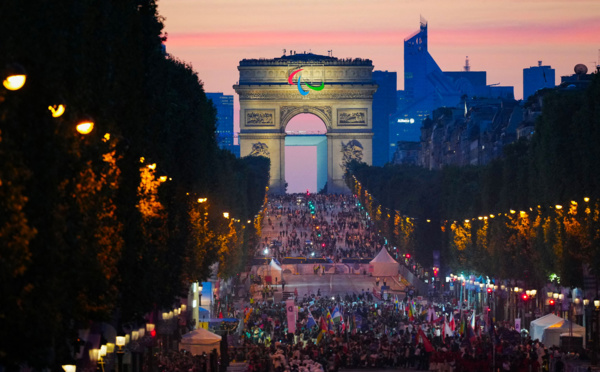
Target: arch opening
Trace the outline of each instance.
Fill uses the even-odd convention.
[[[311,113],[300,113],[291,118],[285,126],[285,177],[288,193],[305,193],[307,190],[313,193],[320,191],[325,185],[327,181],[327,141],[326,137],[327,129],[323,120],[316,115]]]

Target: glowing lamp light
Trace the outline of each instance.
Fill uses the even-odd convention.
[[[511,209],[510,212],[511,214],[515,214],[516,212],[516,211]]]
[[[557,210],[561,210],[562,209],[562,205],[555,205],[555,207]]]
[[[583,302],[584,306],[588,306],[589,304],[589,302],[590,300],[586,298],[582,300],[584,301]]]
[[[588,197],[584,197],[584,201],[587,202],[589,202],[590,198]]]
[[[166,182],[167,180],[167,176],[160,176],[159,179],[160,182]]]
[[[13,91],[21,89],[24,85],[26,80],[26,75],[22,74],[23,75],[13,75],[7,76],[5,80],[3,82],[3,86],[7,89]]]
[[[99,357],[105,357],[107,354],[107,345],[102,345],[99,350]]]
[[[559,298],[562,302],[564,299],[564,294],[560,293],[562,294],[559,294]]]
[[[76,372],[76,366],[74,365],[62,365],[63,370],[66,372]]]
[[[113,353],[115,349],[115,344],[113,343],[108,343],[106,344],[107,348],[107,353]]]
[[[89,352],[89,357],[90,361],[94,363],[98,361],[99,355],[99,349],[90,349]]]
[[[167,312],[163,312],[162,314],[162,318],[163,320],[167,320],[169,315]]]
[[[557,293],[553,293],[553,299],[555,299],[555,300],[559,298],[559,294]]]
[[[182,304],[181,307],[181,311],[185,312],[187,310],[187,306],[186,304]]]
[[[151,323],[147,323],[146,326],[146,331],[150,333],[155,329],[155,324]]]
[[[126,341],[124,336],[117,336],[116,339],[116,346],[119,346],[117,347],[122,348],[124,346],[125,346]]]
[[[145,327],[143,327],[138,330],[139,336],[139,338],[143,338],[145,335],[145,331],[146,333]]]
[[[94,126],[94,122],[90,120],[84,120],[77,124],[76,129],[80,134],[86,135],[90,133],[93,130]]]
[[[53,105],[48,107],[48,108],[52,115],[52,117],[57,118],[63,115],[65,111],[66,107],[64,105],[60,104],[58,105]]]
[[[228,219],[229,217],[230,216],[228,212],[223,212],[223,217]]]
[[[152,163],[154,164],[149,164],[147,167],[151,170],[157,169],[156,168],[156,163]]]
[[[597,309],[598,308],[600,307],[600,300],[596,300],[598,299],[594,300],[594,305]]]
[[[198,203],[203,203],[207,202],[207,198],[198,198]]]
[[[551,298],[552,296],[553,298],[553,292],[547,292],[547,297]]]
[[[135,331],[132,331],[131,336],[132,341],[137,341],[139,337],[139,333],[136,329]]]

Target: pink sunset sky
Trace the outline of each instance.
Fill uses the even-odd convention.
[[[419,29],[420,15],[428,21],[429,51],[443,71],[461,71],[467,55],[473,71],[487,71],[488,84],[510,85],[515,87],[515,98],[522,98],[522,69],[537,65],[539,60],[555,69],[558,84],[562,75],[572,75],[574,64],[583,63],[592,72],[599,58],[600,40],[600,0],[303,0],[159,0],[159,14],[165,17],[165,31],[168,35],[166,46],[169,53],[191,64],[203,82],[207,92],[219,92],[236,95],[232,87],[238,81],[238,62],[245,58],[272,58],[282,56],[283,49],[327,55],[327,50],[333,50],[333,56],[341,58],[367,58],[372,60],[376,70],[398,71],[398,89],[403,89],[403,40]],[[236,97],[235,126],[239,128]]]

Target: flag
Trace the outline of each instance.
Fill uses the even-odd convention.
[[[474,311],[471,318],[471,327],[474,331],[476,328],[476,318],[475,311]]]
[[[317,324],[310,310],[308,310],[308,318],[307,323],[306,325],[308,329],[310,329],[315,326],[317,325]]]
[[[326,330],[322,330],[317,337],[316,342],[318,344],[319,344],[323,337],[326,333]]]
[[[443,338],[446,336],[453,336],[453,331],[449,325],[449,324],[445,322],[444,324],[444,328],[443,333],[444,337]]]
[[[336,306],[333,311],[332,320],[334,324],[338,324],[339,323],[341,318],[341,314],[338,308],[338,306]]]
[[[334,333],[334,323],[331,315],[329,311],[327,311],[326,319],[327,323],[327,328],[330,333]]]
[[[327,323],[325,319],[325,316],[321,316],[320,319],[319,324],[320,322],[320,329],[323,330],[327,330]]]
[[[453,315],[453,313],[451,313],[449,321],[449,326],[452,331],[454,331],[456,327],[455,328],[455,323]]]
[[[346,325],[344,321],[343,316],[340,316],[340,327],[342,332],[344,332],[346,328]]]
[[[430,341],[427,338],[425,334],[421,328],[419,328],[418,331],[418,335],[417,339],[420,338],[422,342],[426,352],[432,352],[435,350],[432,345]]]

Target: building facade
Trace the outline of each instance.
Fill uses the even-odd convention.
[[[378,88],[373,97],[373,165],[378,166],[382,166],[389,162],[393,153],[393,149],[395,142],[390,141],[390,117],[396,112],[397,106],[396,91],[397,93],[397,73],[385,71],[373,71],[373,79],[378,86]]]
[[[523,100],[527,100],[531,96],[537,91],[544,88],[551,88],[555,87],[555,70],[550,67],[552,66],[543,66],[542,61],[538,61],[538,65],[523,69]]]
[[[217,112],[217,123],[216,134],[218,146],[223,149],[229,150],[233,152],[234,138],[234,125],[233,118],[234,114],[233,99],[233,95],[225,95],[222,93],[205,93],[208,99],[212,100]]]

